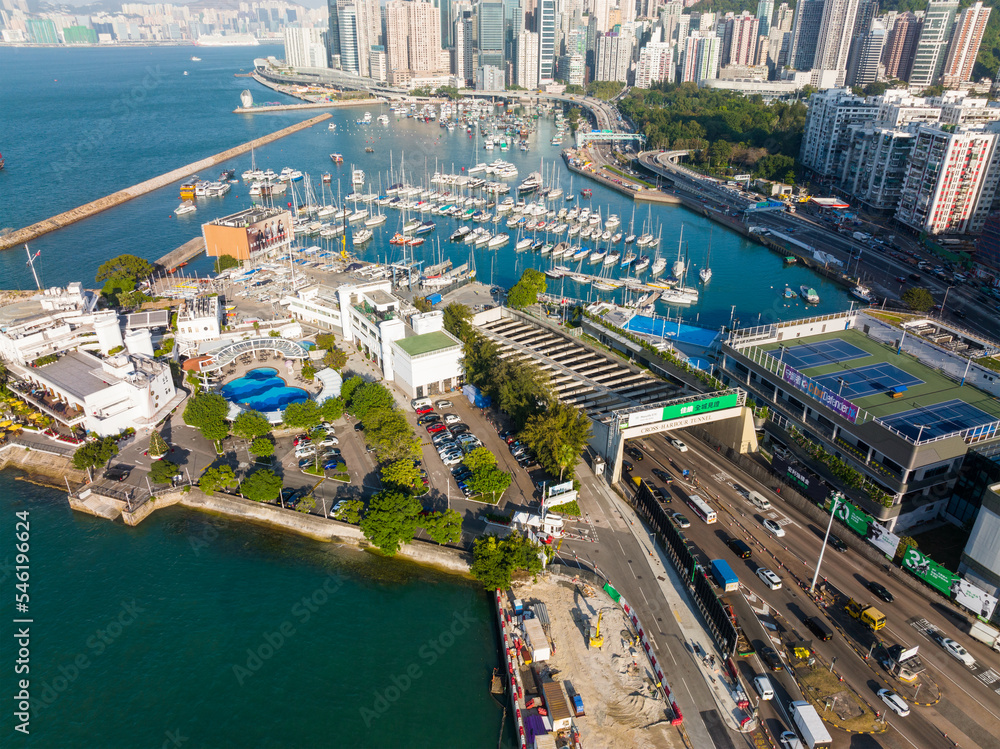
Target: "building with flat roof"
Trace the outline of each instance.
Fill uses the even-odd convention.
[[[392,342],[395,380],[410,398],[417,398],[445,393],[462,384],[462,343],[442,329],[432,332],[403,338]]]
[[[974,517],[971,534],[962,554],[958,571],[970,582],[994,597],[1000,597],[1000,483],[992,483],[980,495],[978,512]],[[1000,619],[1000,607],[994,611],[993,621]]]
[[[282,253],[289,247],[294,239],[291,214],[288,210],[263,206],[253,207],[212,221],[201,226],[208,256],[217,257],[228,255],[244,261]]]
[[[195,348],[199,342],[220,339],[222,332],[221,327],[223,310],[218,296],[203,296],[186,300],[178,311],[176,340],[181,347]]]
[[[1000,375],[976,363],[979,358],[999,353],[995,345],[918,316],[882,318],[874,312],[829,315],[732,332],[722,347],[722,378],[731,385],[744,387],[759,404],[769,406],[771,416],[766,428],[779,442],[795,441],[795,433],[841,460],[858,473],[863,490],[876,497],[885,492],[889,506],[864,498],[858,499],[863,509],[894,529],[904,529],[945,513],[948,500],[969,448],[1000,443]]]

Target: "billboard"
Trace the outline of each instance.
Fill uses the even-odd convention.
[[[955,582],[952,587],[955,602],[986,620],[990,620],[997,604],[997,598],[988,594],[983,590],[961,578],[956,578]]]
[[[902,562],[903,567],[925,583],[934,588],[946,596],[950,596],[954,583],[959,579],[956,575],[932,560],[914,547],[909,547],[905,552]]]
[[[549,498],[566,492],[572,491],[573,489],[574,482],[571,480],[558,484],[554,484],[547,487],[547,494]]]
[[[831,505],[836,501],[835,516],[838,519],[859,535],[863,537],[867,536],[870,522],[872,522],[872,518],[854,505],[842,497],[836,496],[832,496],[823,508],[830,512]]]
[[[852,423],[856,422],[859,408],[848,400],[804,375],[786,363],[782,376],[783,381],[810,396]]]
[[[830,509],[824,504],[830,493],[829,487],[817,476],[808,471],[803,467],[796,467],[778,456],[774,456],[772,466],[775,472],[783,476],[804,495],[816,502],[824,505],[825,509]]]
[[[626,421],[620,425],[620,429],[625,429],[695,415],[719,411],[739,406],[739,394],[734,392],[719,396],[706,398],[699,400],[672,404],[659,408],[636,412],[628,415]]]
[[[879,523],[877,521],[871,520],[868,531],[868,542],[880,550],[890,559],[894,559],[900,539],[899,536],[895,535]]]

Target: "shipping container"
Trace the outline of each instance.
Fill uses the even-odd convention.
[[[531,650],[531,657],[533,662],[548,660],[551,656],[551,651],[545,634],[541,624],[537,619],[524,619],[523,624],[524,632]]]
[[[440,293],[434,293],[427,296],[426,299],[430,304],[435,305],[442,301],[442,297]]]
[[[739,581],[737,576],[725,560],[717,559],[710,562],[712,574],[720,587],[727,592],[732,592],[739,589]]]
[[[569,728],[572,722],[572,717],[561,685],[550,681],[542,684],[542,692],[549,715],[552,721],[553,731],[559,731]]]

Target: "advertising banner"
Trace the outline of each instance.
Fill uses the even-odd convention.
[[[558,484],[554,484],[547,487],[547,496],[552,497],[567,492],[572,491],[573,489],[574,482],[571,480]]]
[[[978,587],[961,578],[957,578],[952,588],[955,602],[986,620],[991,618],[997,603],[997,598],[990,595]]]
[[[739,393],[731,393],[717,397],[670,405],[662,408],[636,412],[628,415],[626,421],[619,426],[622,430],[634,427],[700,414],[718,411],[738,406],[739,398]]]
[[[821,480],[818,476],[808,472],[803,468],[797,468],[782,458],[775,456],[772,463],[773,469],[780,475],[784,476],[803,494],[817,503],[823,504],[829,495],[830,490]]]
[[[894,559],[900,538],[887,529],[876,521],[872,520],[869,525],[868,534],[868,541],[886,555],[890,559]]]
[[[842,498],[837,498],[837,504],[835,512],[835,517],[840,520],[860,536],[867,537],[870,522],[872,522],[872,518],[848,501]],[[826,511],[830,511],[830,506],[834,500],[832,496],[825,506]]]
[[[909,547],[903,556],[902,566],[920,579],[946,596],[950,596],[954,583],[959,579],[956,575],[932,560],[914,547]]]
[[[791,366],[786,364],[781,378],[787,383],[818,401],[852,423],[856,422],[859,408],[851,402],[799,372]]]

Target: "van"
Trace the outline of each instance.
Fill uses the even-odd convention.
[[[762,701],[768,701],[773,699],[774,695],[773,688],[769,679],[766,675],[759,675],[753,679],[753,683],[754,687]]]
[[[807,619],[805,623],[809,630],[817,637],[823,641],[829,641],[833,636],[833,632],[820,617],[815,616]]]
[[[771,504],[767,499],[756,491],[751,490],[747,493],[749,494],[748,499],[754,506],[763,511],[767,511],[771,510]]]
[[[777,590],[782,587],[782,583],[780,577],[770,569],[761,567],[757,569],[756,574],[767,587],[771,590]]]
[[[432,403],[429,398],[418,398],[411,401],[411,407],[415,410],[425,406],[427,407],[431,407]]]
[[[739,539],[732,538],[727,542],[730,549],[741,559],[747,559],[751,556],[752,550],[748,545]]]

